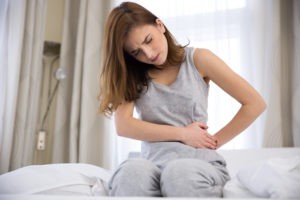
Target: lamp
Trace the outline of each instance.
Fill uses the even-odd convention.
[[[60,44],[55,42],[47,41],[45,41],[44,46],[44,53],[43,51],[44,56],[49,57],[54,57],[51,62],[50,75],[52,75],[49,79],[50,83],[49,84],[49,90],[48,94],[47,107],[42,119],[42,123],[41,128],[38,132],[37,141],[37,150],[43,150],[45,149],[46,139],[46,135],[45,124],[47,117],[48,117],[51,106],[59,85],[61,81],[65,79],[66,78],[66,74],[64,69],[60,67],[55,70],[53,74],[52,73],[54,65],[54,62],[59,58],[60,50]],[[51,83],[53,78],[53,76],[56,81],[54,89],[51,92]]]

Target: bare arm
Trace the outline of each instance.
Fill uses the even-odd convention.
[[[115,113],[115,123],[117,132],[119,136],[131,138],[144,141],[178,141],[191,146],[198,148],[207,148],[216,149],[216,140],[210,135],[206,131],[207,127],[205,124],[198,122],[193,123],[185,127],[178,127],[166,125],[161,125],[147,122],[137,119],[133,117],[134,102],[128,102],[118,106],[118,107]]]
[[[211,52],[205,49],[196,49],[194,56],[194,60],[200,74],[207,80],[211,80],[240,103],[241,107],[234,117],[230,120],[228,124],[218,131],[214,136],[218,142],[218,147],[226,143],[240,133],[250,125],[264,110],[266,106],[265,102],[257,91],[246,81],[241,77],[231,70],[224,62]]]

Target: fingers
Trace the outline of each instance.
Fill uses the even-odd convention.
[[[216,141],[212,139],[208,139],[206,142],[207,146],[206,144],[206,147],[212,149],[216,149],[217,147],[217,142]]]
[[[201,128],[203,131],[200,132],[205,135],[205,138],[200,148],[201,148],[205,147],[203,148],[216,149],[217,147],[217,140],[206,131],[208,128],[208,127],[205,123],[201,122],[195,122],[197,126]]]
[[[201,122],[195,122],[187,126],[189,129],[190,127],[193,132],[191,136],[193,137],[190,137],[194,139],[192,140],[187,140],[186,143],[196,148],[200,148],[217,149],[217,140],[207,132],[208,127],[205,123]],[[196,135],[194,135],[195,133]],[[193,134],[194,136],[192,136]]]
[[[217,148],[217,140],[206,131],[202,130],[200,133],[201,136],[200,137],[197,143],[195,140],[195,146],[193,145],[195,148],[206,148],[216,150]]]
[[[216,149],[218,144],[217,145],[217,140],[212,136],[206,132],[207,133],[202,133],[205,134],[204,144],[206,148],[212,149]]]
[[[199,127],[205,130],[209,129],[208,128],[208,127],[205,123],[201,122],[195,122]]]
[[[196,144],[198,145],[193,146],[196,148],[203,148],[215,150],[217,149],[217,145],[208,141],[201,141],[203,142]]]

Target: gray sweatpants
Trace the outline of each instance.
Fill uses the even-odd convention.
[[[144,142],[142,149],[142,158],[129,159],[122,163],[113,175],[109,183],[109,196],[153,196],[176,197],[221,197],[224,184],[229,180],[229,175],[226,168],[226,162],[216,151],[205,149],[198,149],[176,142],[162,142],[148,143]]]

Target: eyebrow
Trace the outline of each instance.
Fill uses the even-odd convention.
[[[142,43],[142,44],[146,43],[146,40],[147,42],[149,35],[150,37],[150,32],[145,38],[143,42]],[[137,48],[136,50],[132,50],[131,53],[131,54],[135,54],[138,50]]]

